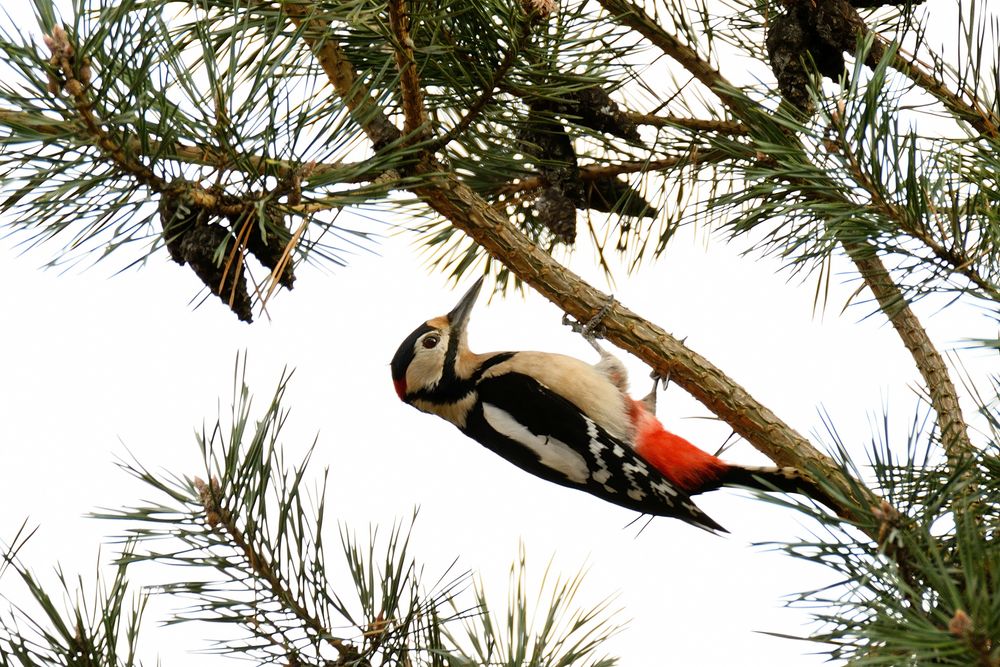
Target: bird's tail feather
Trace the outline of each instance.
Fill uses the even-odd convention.
[[[805,472],[793,467],[765,467],[730,465],[717,480],[720,486],[740,486],[765,491],[778,491],[803,494],[836,511],[838,505],[815,480]]]

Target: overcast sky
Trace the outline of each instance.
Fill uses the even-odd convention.
[[[472,442],[447,423],[403,405],[393,393],[387,364],[401,340],[420,322],[448,311],[472,279],[453,290],[422,266],[411,239],[403,234],[353,258],[348,268],[325,272],[301,266],[295,290],[274,297],[266,317],[247,327],[214,299],[192,308],[200,286],[194,275],[159,253],[146,266],[115,275],[121,260],[61,274],[39,268],[57,248],[20,255],[11,238],[0,242],[0,311],[3,322],[0,364],[0,540],[10,539],[25,519],[41,528],[21,555],[46,577],[55,564],[90,581],[103,543],[121,527],[81,517],[93,508],[129,505],[152,495],[117,469],[114,462],[129,450],[149,468],[194,475],[202,472],[193,430],[229,405],[236,355],[247,352],[249,381],[263,409],[284,368],[295,368],[286,405],[293,409],[284,440],[290,462],[298,459],[319,434],[312,475],[331,469],[327,514],[362,532],[371,524],[386,526],[420,508],[411,551],[433,579],[453,561],[482,575],[499,604],[505,599],[508,569],[523,541],[532,572],[539,577],[551,557],[556,571],[568,576],[587,566],[580,605],[615,594],[630,626],[605,648],[628,664],[819,666],[814,647],[761,633],[807,633],[807,613],[781,607],[785,596],[829,582],[827,573],[751,544],[807,534],[796,515],[730,490],[699,497],[699,506],[733,533],[719,538],[675,520],[656,519],[640,534],[629,511],[529,476]],[[861,457],[882,405],[889,405],[896,441],[902,445],[914,409],[917,374],[894,332],[863,305],[839,312],[855,286],[837,275],[827,310],[813,314],[814,283],[789,282],[775,261],[743,257],[702,230],[683,229],[661,260],[628,278],[619,268],[613,291],[593,267],[593,253],[584,246],[572,258],[571,267],[708,358],[802,434],[822,434],[819,407],[828,410],[850,449]],[[484,295],[472,316],[469,341],[474,350],[539,349],[595,358],[587,344],[560,324],[560,311],[531,293],[488,303]],[[219,664],[218,658],[190,653],[207,647],[205,627],[159,628],[164,601],[149,611],[144,651],[148,661],[190,667]],[[660,415],[668,428],[713,451],[730,432],[676,386],[660,397]],[[995,330],[973,307],[957,306],[942,314],[928,301],[917,311],[943,350],[962,345],[962,337],[995,336]],[[998,371],[996,356],[969,350],[961,354],[974,378]],[[767,463],[752,447],[740,442],[726,456],[741,463]],[[647,369],[629,357],[635,394],[647,393]],[[9,573],[0,582],[0,593],[23,601],[20,585]],[[136,574],[161,583],[172,574],[163,570]],[[110,560],[114,548],[104,546],[101,562]]]

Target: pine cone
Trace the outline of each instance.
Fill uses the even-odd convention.
[[[247,250],[254,255],[261,264],[272,271],[278,266],[285,253],[286,248],[291,236],[286,227],[281,226],[279,230],[275,230],[275,225],[270,225],[266,230],[260,225],[254,211],[248,211],[241,215],[229,216],[234,234],[239,238],[247,238]],[[278,282],[287,289],[292,289],[295,280],[293,262],[289,259],[278,278]],[[269,221],[273,223],[279,220],[280,214],[274,210],[268,210]],[[254,226],[249,230],[244,229],[247,224]]]

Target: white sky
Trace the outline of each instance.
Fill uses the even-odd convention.
[[[627,526],[634,514],[596,499],[534,479],[464,437],[449,424],[401,404],[392,390],[387,363],[401,340],[420,322],[449,310],[470,280],[453,292],[421,266],[409,237],[388,239],[376,255],[358,255],[348,268],[327,273],[300,266],[296,290],[273,299],[268,319],[245,326],[214,299],[195,310],[188,303],[201,287],[193,273],[158,254],[143,268],[112,277],[116,262],[63,275],[38,269],[56,248],[19,257],[10,240],[0,243],[0,312],[3,318],[0,368],[0,540],[10,539],[25,519],[41,528],[21,555],[46,576],[57,561],[67,573],[92,575],[101,544],[121,527],[81,517],[94,508],[124,506],[153,496],[113,465],[129,449],[146,467],[193,475],[202,472],[192,431],[229,404],[236,354],[247,351],[250,383],[262,410],[285,366],[296,369],[286,404],[293,410],[284,441],[291,462],[320,434],[312,474],[331,468],[328,515],[364,533],[370,523],[386,527],[420,507],[411,554],[427,565],[429,582],[457,556],[460,568],[481,572],[499,605],[506,599],[507,572],[522,540],[534,575],[554,556],[554,570],[569,576],[585,565],[589,568],[579,605],[616,593],[630,626],[605,647],[627,664],[819,666],[813,647],[758,632],[806,633],[807,613],[781,608],[784,596],[829,582],[826,572],[749,544],[807,534],[795,515],[729,490],[699,497],[698,504],[733,533],[719,538],[677,521],[656,518],[641,534]],[[629,278],[619,271],[615,294],[625,305],[681,337],[803,434],[821,431],[817,407],[828,409],[849,446],[862,457],[871,421],[887,402],[901,445],[915,404],[916,371],[893,331],[863,305],[838,314],[854,285],[835,284],[826,314],[812,315],[814,284],[787,284],[774,261],[739,257],[735,250],[687,229],[681,231],[662,260]],[[560,312],[532,293],[487,304],[483,297],[473,315],[469,340],[474,350],[537,349],[594,357],[588,345],[560,324]],[[193,667],[218,664],[217,657],[195,655],[215,627],[157,628],[164,607],[153,605],[144,631],[147,660]],[[667,427],[713,451],[730,432],[675,386],[660,398],[660,414]],[[989,322],[971,307],[958,306],[942,313],[923,303],[917,308],[938,344],[948,350],[966,337],[996,335]],[[968,350],[961,354],[974,378],[998,371],[997,356]],[[584,248],[576,254],[571,268],[608,290]],[[765,464],[763,457],[743,442],[727,454],[734,461]],[[646,368],[628,358],[637,395],[647,392]],[[23,601],[21,585],[9,574],[0,581],[0,593]],[[170,570],[145,573],[151,583],[171,576]]]

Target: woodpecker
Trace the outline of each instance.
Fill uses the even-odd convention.
[[[415,329],[400,345],[389,365],[398,398],[418,409],[441,417],[458,427],[463,433],[524,470],[550,482],[587,492],[604,500],[641,513],[677,518],[709,531],[729,532],[699,509],[689,496],[730,484],[784,490],[790,486],[782,469],[743,468],[726,463],[666,430],[654,415],[656,386],[648,398],[636,401],[627,394],[628,380],[624,365],[589,338],[602,357],[595,365],[561,354],[525,351],[478,354],[468,350],[466,326],[483,282],[480,278],[448,314],[429,320]]]

